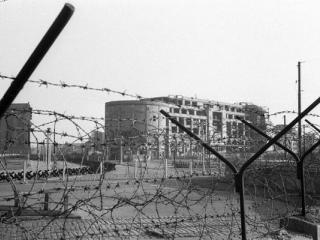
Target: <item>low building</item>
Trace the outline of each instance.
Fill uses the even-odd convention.
[[[0,120],[0,148],[1,154],[26,154],[30,153],[30,132],[31,124],[32,110],[29,103],[18,103],[16,104],[12,104],[9,108],[5,114]]]

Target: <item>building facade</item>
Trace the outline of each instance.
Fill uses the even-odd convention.
[[[165,150],[163,142],[165,138],[166,121],[165,117],[161,115],[160,110],[169,111],[169,105],[163,102],[147,100],[138,100],[136,101],[119,101],[107,102],[105,105],[105,127],[106,139],[109,149],[108,148],[109,159],[128,159],[134,155],[149,155],[150,158],[158,158],[164,154]]]
[[[29,103],[20,103],[18,104],[12,104],[9,108],[5,114],[0,120],[0,148],[1,154],[26,154],[30,153],[30,130],[31,124],[32,110]]]
[[[131,141],[140,145],[146,144],[150,146],[153,159],[162,155],[169,157],[175,155],[176,157],[183,156],[193,156],[198,154],[203,150],[200,146],[169,120],[164,118],[160,113],[161,108],[167,112],[179,122],[202,139],[219,151],[232,151],[249,150],[248,144],[254,142],[254,138],[261,138],[244,126],[244,125],[237,117],[245,119],[258,127],[262,130],[266,130],[266,120],[265,113],[267,112],[264,108],[248,103],[237,103],[233,104],[201,99],[191,98],[180,96],[169,96],[165,97],[158,97],[134,101],[119,101],[106,103],[106,134],[111,139],[115,139],[115,145],[120,144],[131,137]],[[136,139],[132,138],[136,135]]]

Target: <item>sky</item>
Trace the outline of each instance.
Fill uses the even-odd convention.
[[[100,88],[107,88],[148,97],[180,95],[233,103],[238,102],[248,102],[267,107],[271,113],[287,110],[297,110],[297,62],[302,60],[302,104],[303,108],[319,97],[320,83],[320,1],[285,0],[156,0],[69,0],[75,6],[75,13],[68,24],[31,77],[34,81],[40,79],[58,83],[80,84]],[[64,1],[56,0],[8,0],[0,3],[0,74],[12,76],[16,76],[29,56],[64,5]],[[65,89],[50,87],[40,87],[34,84],[28,83],[14,102],[30,102],[32,108],[52,110],[69,114],[99,117],[104,117],[104,104],[109,101],[135,99],[117,94],[93,92],[77,89]],[[0,95],[2,96],[9,85],[10,81],[0,79]],[[320,106],[313,113],[320,114]]]

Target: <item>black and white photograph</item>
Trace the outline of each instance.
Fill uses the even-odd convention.
[[[315,0],[48,0],[0,0],[0,240],[119,240],[177,239],[182,240],[320,240],[320,2]]]

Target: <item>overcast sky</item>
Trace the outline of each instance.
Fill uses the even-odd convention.
[[[34,73],[31,78],[75,84],[87,84],[94,87],[104,87],[149,97],[176,94],[233,103],[243,101],[249,102],[268,107],[271,112],[297,109],[297,61],[304,61],[302,68],[303,107],[319,97],[320,83],[320,1],[288,0],[249,1],[245,0],[210,0],[206,1],[192,0],[95,0],[70,0],[76,10],[69,23]],[[64,2],[59,0],[9,0],[0,3],[0,73],[6,75],[16,75],[63,6]],[[29,102],[33,108],[46,109],[73,114],[100,117],[104,116],[104,103],[108,101],[129,99],[116,94],[110,94],[50,87],[46,88],[28,83],[15,102]],[[10,81],[0,80],[0,94],[3,95]],[[319,109],[313,113],[319,113]]]

